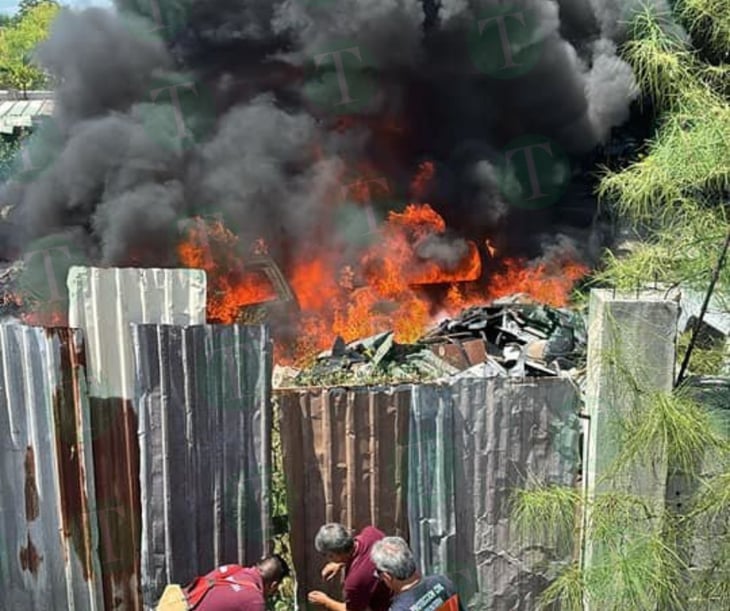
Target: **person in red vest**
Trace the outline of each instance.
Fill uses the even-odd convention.
[[[252,567],[243,567],[235,564],[223,565],[203,576],[197,578],[185,588],[169,585],[157,607],[157,611],[247,611],[265,611],[266,605],[265,600],[276,592],[281,582],[289,573],[289,568],[285,560],[277,554],[265,557]]]
[[[407,543],[400,537],[385,537],[374,544],[371,553],[371,558],[376,567],[377,575],[394,594],[389,611],[465,611],[453,583],[444,575],[421,576],[417,569],[415,558]]]
[[[370,557],[370,552],[374,544],[386,535],[373,526],[366,526],[355,537],[340,523],[330,523],[321,527],[315,538],[315,549],[326,557],[328,563],[322,570],[322,578],[329,581],[344,569],[343,591],[344,602],[336,601],[323,592],[317,590],[309,592],[308,597],[309,602],[323,607],[329,611],[388,611],[391,596],[387,587],[375,576],[375,567]]]

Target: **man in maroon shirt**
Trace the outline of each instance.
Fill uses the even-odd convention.
[[[170,609],[195,609],[195,611],[265,611],[265,599],[275,593],[284,577],[290,572],[287,564],[280,555],[266,556],[254,566],[246,568],[239,565],[223,565],[203,576],[197,578],[183,590],[176,590],[182,594],[175,600],[172,595],[164,596],[158,607],[158,611]]]
[[[322,569],[322,576],[326,581],[333,578],[344,568],[344,582],[343,586],[344,602],[337,601],[320,591],[311,591],[308,596],[309,602],[320,605],[329,611],[387,611],[390,605],[391,594],[386,586],[376,577],[375,566],[370,557],[370,552],[374,544],[386,535],[373,526],[366,526],[355,538],[342,524],[332,523],[321,527],[315,539],[315,549],[326,557],[328,564]]]

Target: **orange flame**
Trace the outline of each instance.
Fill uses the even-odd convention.
[[[585,276],[589,270],[587,266],[564,258],[560,260],[529,265],[524,260],[514,259],[509,259],[504,262],[504,270],[491,278],[487,293],[488,299],[496,299],[516,293],[523,293],[542,303],[557,307],[563,306],[569,301],[570,293],[577,280]]]
[[[465,308],[516,293],[523,293],[540,302],[555,306],[566,305],[575,282],[589,271],[569,253],[536,263],[518,259],[501,259],[489,238],[482,242],[489,256],[489,278],[482,281],[482,263],[477,245],[470,241],[461,260],[449,265],[419,255],[424,241],[435,238],[445,241],[447,228],[444,219],[427,203],[411,203],[401,212],[391,212],[386,221],[376,231],[376,238],[357,261],[347,261],[337,252],[321,248],[300,253],[286,275],[301,310],[294,315],[295,339],[289,339],[285,346],[276,346],[279,361],[296,361],[329,347],[337,334],[347,342],[392,329],[398,342],[416,341],[432,321],[436,313],[455,315]],[[236,322],[242,307],[275,299],[275,291],[266,278],[246,269],[244,252],[236,236],[218,221],[207,223],[197,220],[177,249],[182,265],[205,269],[209,279],[208,319],[227,323]],[[422,163],[411,187],[414,193],[424,193],[434,174],[433,163]],[[266,243],[259,239],[248,252],[253,255],[268,252]]]
[[[275,299],[276,293],[269,281],[259,273],[246,270],[243,262],[238,255],[239,247],[238,238],[219,221],[207,223],[197,218],[193,225],[189,228],[186,239],[178,245],[177,251],[181,264],[190,268],[200,268],[207,272],[209,285],[208,290],[207,316],[210,320],[225,323],[235,322],[243,306],[261,303]],[[254,246],[254,253],[259,254],[266,249],[264,241],[259,239]]]

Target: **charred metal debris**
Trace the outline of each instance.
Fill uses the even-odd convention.
[[[568,309],[552,307],[531,302],[519,295],[463,310],[458,317],[444,320],[412,344],[399,344],[391,331],[346,344],[339,336],[330,351],[320,354],[311,366],[298,372],[289,371],[289,376],[283,374],[281,385],[315,386],[339,384],[363,384],[425,381],[445,378],[502,376],[514,378],[577,375],[584,371],[587,340],[586,325],[582,314]]]

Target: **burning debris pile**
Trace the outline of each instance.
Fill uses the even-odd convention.
[[[385,382],[408,382],[432,380],[448,377],[537,377],[581,374],[584,365],[587,337],[583,316],[571,310],[540,305],[522,294],[482,306],[471,307],[455,318],[444,320],[412,344],[398,344],[391,331],[347,344],[339,337],[331,350],[320,355],[312,366],[302,371],[280,370],[278,384],[301,386],[343,384],[352,385]]]
[[[65,302],[65,277],[70,265],[206,269],[209,287],[207,321],[226,324],[267,319],[272,325],[280,362],[292,363],[325,349],[338,334],[347,343],[394,329],[396,341],[411,344],[443,313],[454,317],[464,309],[521,291],[551,306],[564,306],[574,282],[588,272],[600,251],[602,239],[594,224],[596,206],[582,166],[627,118],[637,91],[631,67],[616,54],[633,11],[644,9],[642,0],[531,0],[450,2],[393,1],[217,0],[198,2],[116,0],[117,13],[97,8],[62,12],[36,57],[56,82],[54,117],[27,142],[14,177],[0,192],[0,260],[30,262],[26,275],[34,288],[52,272],[56,280],[30,300],[16,296],[33,321],[32,303]],[[42,312],[41,320],[63,323],[63,307]]]

